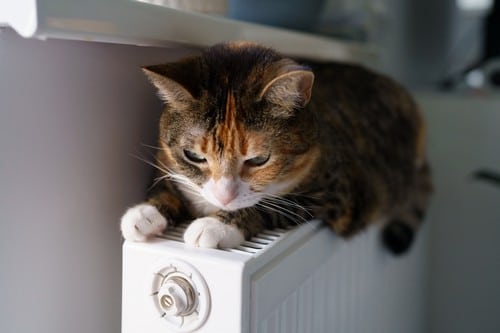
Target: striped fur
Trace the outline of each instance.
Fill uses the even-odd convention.
[[[313,217],[322,219],[341,235],[349,237],[380,217],[389,217],[389,222],[382,237],[394,254],[404,252],[409,246],[415,230],[423,216],[432,187],[429,170],[425,157],[425,128],[417,106],[408,93],[391,79],[358,66],[338,63],[314,63],[306,66],[259,45],[241,42],[215,45],[199,55],[168,64],[145,67],[144,70],[167,105],[160,121],[160,150],[157,157],[160,180],[149,200],[172,224],[208,215],[235,226],[248,238],[265,228],[303,222]]]

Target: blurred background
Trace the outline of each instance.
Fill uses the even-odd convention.
[[[5,23],[0,33],[0,332],[105,332],[120,332],[121,268],[121,240],[119,220],[126,207],[142,200],[152,171],[133,155],[145,155],[144,144],[154,144],[161,103],[139,69],[140,65],[167,62],[198,51],[198,47],[187,42],[166,47],[154,47],[59,39],[40,40],[23,38]],[[428,147],[436,188],[424,232],[428,234],[426,262],[425,307],[426,333],[500,332],[500,120],[500,5],[498,0],[386,0],[262,1],[228,0],[218,4],[214,14],[368,45],[375,50],[376,59],[371,66],[397,79],[412,91],[426,115],[428,126]],[[165,5],[166,0],[143,0],[150,3]],[[20,7],[19,15],[32,15]]]

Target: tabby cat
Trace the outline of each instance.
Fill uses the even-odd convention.
[[[382,240],[394,254],[406,252],[424,215],[432,185],[424,151],[425,127],[415,102],[402,87],[390,79],[359,66],[332,62],[304,65],[263,46],[247,42],[230,42],[216,45],[195,56],[172,63],[144,67],[143,71],[155,86],[166,106],[159,123],[159,147],[155,164],[158,169],[157,181],[147,201],[129,209],[122,218],[121,229],[125,240],[143,241],[178,223],[191,222],[184,235],[185,244],[200,247],[234,247],[266,228],[280,227],[320,218],[341,236],[352,236],[372,222],[385,217],[387,221],[382,232]]]

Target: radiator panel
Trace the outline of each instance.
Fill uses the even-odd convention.
[[[152,243],[124,243],[123,308],[122,333],[137,333],[176,332],[166,326],[163,318],[152,312],[151,299],[136,291],[146,285],[153,267],[166,258],[176,258],[187,262],[195,267],[205,279],[210,291],[211,308],[208,318],[196,332],[218,332],[273,333],[278,332],[351,333],[360,332],[400,333],[425,332],[425,231],[420,234],[417,242],[409,255],[402,258],[395,258],[384,250],[379,243],[378,230],[374,227],[348,241],[341,240],[317,221],[288,231],[278,230],[262,237],[271,239],[260,249],[255,249],[253,243],[235,250],[192,249],[175,240],[158,239]]]
[[[311,253],[322,254],[325,249],[331,250],[327,259],[314,257],[314,269],[297,283],[294,279],[289,279],[289,271],[286,265],[296,265],[299,260],[281,261],[280,266],[269,272],[275,285],[280,280],[289,287],[286,292],[284,287],[279,288],[281,295],[274,287],[274,293],[270,292],[274,283],[267,283],[265,276],[259,276],[253,284],[253,292],[258,295],[252,309],[255,314],[253,332],[304,332],[327,333],[337,332],[346,333],[426,332],[425,303],[426,287],[426,276],[424,266],[425,240],[420,239],[409,255],[402,258],[395,258],[382,249],[379,241],[377,228],[373,228],[347,242],[327,233],[321,233],[309,241],[308,248],[299,248],[289,256],[301,257],[298,253],[307,256]],[[425,238],[424,234],[418,238]]]

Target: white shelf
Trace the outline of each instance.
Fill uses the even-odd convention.
[[[0,25],[8,25],[23,37],[44,39],[51,38],[107,42],[147,46],[171,47],[173,43],[204,47],[223,41],[234,40],[251,40],[263,43],[278,50],[283,53],[294,56],[322,60],[342,60],[367,64],[373,64],[375,60],[375,53],[371,47],[360,44],[342,42],[326,37],[232,20],[225,18],[183,11],[142,3],[132,0],[18,0],[0,2]]]

